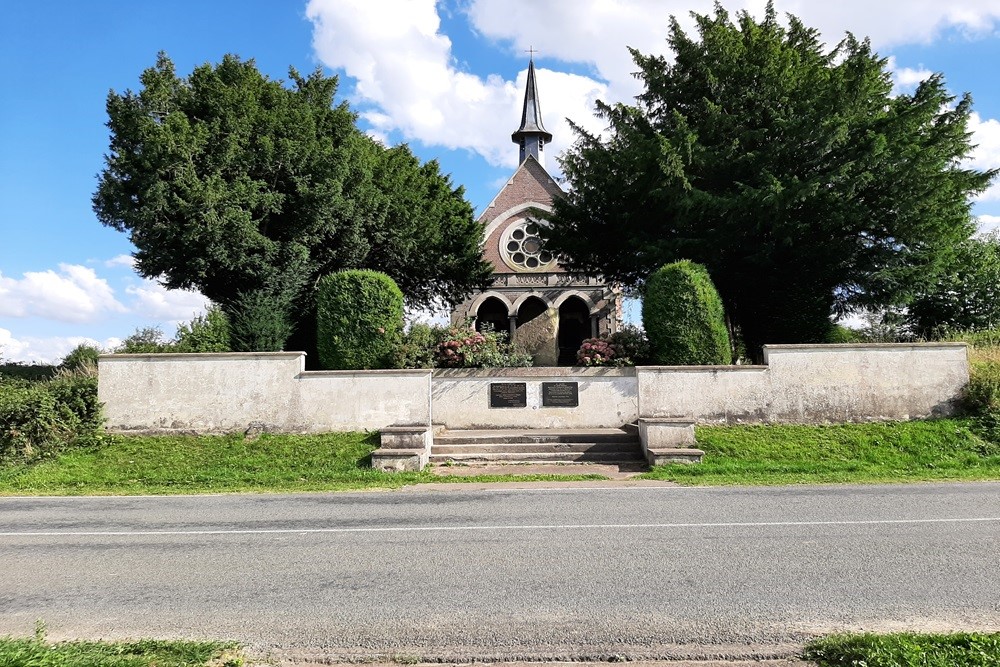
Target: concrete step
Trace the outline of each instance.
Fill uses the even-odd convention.
[[[432,454],[477,454],[510,453],[540,454],[549,453],[626,453],[639,452],[639,442],[558,442],[502,443],[471,443],[467,444],[441,443],[435,442],[431,449]]]
[[[598,463],[617,463],[629,461],[644,461],[642,453],[637,450],[633,452],[558,452],[536,453],[512,452],[500,453],[458,454],[431,454],[429,463],[434,464],[440,464],[448,462],[463,464],[484,464],[491,463],[520,464],[589,462]]]
[[[434,436],[434,445],[485,444],[569,443],[610,443],[633,444],[639,443],[637,435],[628,433],[620,429],[495,429],[491,430],[448,430]]]

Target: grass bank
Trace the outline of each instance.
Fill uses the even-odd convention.
[[[146,640],[130,642],[89,642],[85,641],[50,643],[41,638],[21,639],[0,637],[0,665],[7,667],[206,667],[237,667],[243,664],[243,659],[233,645],[215,642],[201,642]]]
[[[104,436],[92,446],[70,449],[33,463],[13,462],[0,466],[0,495],[125,495],[250,492],[294,492],[397,488],[408,484],[602,479],[601,475],[493,475],[438,477],[428,472],[388,473],[371,469],[369,456],[378,443],[378,434],[336,433],[317,435],[265,435],[250,441],[241,436]],[[721,427],[700,427],[697,431],[699,446],[707,452],[703,464],[691,466],[659,466],[643,477],[693,485],[758,485],[1000,479],[1000,446],[978,436],[974,420],[949,419],[898,423],[809,426],[787,425]]]
[[[1000,667],[1000,633],[963,633],[940,635],[928,634],[898,633],[888,635],[860,634],[831,636],[811,642],[806,648],[804,657],[823,667]]]
[[[68,450],[38,462],[8,464],[0,468],[0,495],[123,495],[251,492],[292,492],[395,488],[405,485],[427,482],[543,481],[553,479],[601,479],[599,475],[555,476],[481,476],[469,478],[441,478],[428,473],[387,473],[370,468],[370,454],[377,447],[379,435],[362,433],[331,433],[316,435],[264,435],[249,441],[241,435],[213,436],[105,436],[99,445]]]
[[[817,483],[862,483],[912,481],[1000,479],[1000,446],[979,436],[977,422],[969,419],[942,419],[923,421],[810,426],[798,425],[763,425],[700,427],[696,430],[698,447],[707,452],[701,465],[659,467],[642,477],[693,485],[771,485]]]

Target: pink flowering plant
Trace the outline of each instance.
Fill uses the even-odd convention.
[[[630,325],[623,325],[619,331],[613,334],[585,340],[577,353],[577,364],[584,366],[609,366],[613,367],[632,366],[648,362],[649,352],[649,345],[644,332],[636,326]]]
[[[613,366],[618,365],[616,359],[618,355],[613,345],[606,338],[591,338],[584,341],[577,353],[577,361],[579,365],[586,366]]]
[[[441,341],[437,346],[435,358],[436,366],[448,368],[500,367],[522,367],[531,365],[532,358],[507,341],[507,336],[485,327],[483,331],[477,331],[466,325],[453,325],[444,330]]]

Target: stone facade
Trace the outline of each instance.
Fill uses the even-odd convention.
[[[544,216],[551,211],[553,200],[565,194],[537,158],[551,137],[542,127],[533,67],[530,63],[521,127],[511,137],[520,145],[520,166],[478,219],[484,229],[483,254],[494,270],[492,287],[472,296],[453,310],[451,317],[453,324],[472,319],[477,329],[489,326],[498,331],[505,331],[533,355],[536,366],[573,365],[575,354],[584,339],[616,332],[622,317],[620,291],[599,277],[568,274],[559,264],[558,259],[546,251],[538,236],[539,228],[545,225]]]

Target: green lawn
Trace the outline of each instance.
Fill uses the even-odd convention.
[[[806,648],[804,657],[816,663],[821,667],[1000,667],[1000,633],[962,633],[946,635],[899,633],[886,635],[862,634],[831,636],[811,642]]]
[[[370,468],[370,454],[378,445],[378,433],[333,433],[319,435],[264,435],[254,440],[245,440],[242,435],[212,436],[107,436],[99,446],[70,450],[42,462],[0,466],[0,495],[115,495],[256,492],[283,492],[391,488],[423,482],[449,482],[542,481],[556,479],[603,479],[598,475],[555,476],[551,475],[524,475],[457,477],[438,477],[428,473],[387,473]]]
[[[979,437],[974,430],[974,422],[962,418],[923,421],[813,426],[791,425],[765,425],[698,427],[696,433],[698,446],[706,452],[702,464],[661,466],[643,476],[652,479],[669,480],[688,485],[769,485],[815,483],[855,483],[909,481],[1000,479],[1000,446]]]
[[[252,441],[239,436],[104,436],[100,445],[71,450],[37,463],[0,465],[0,495],[170,494],[193,493],[318,491],[400,487],[407,484],[602,479],[601,475],[508,475],[439,477],[428,473],[387,473],[370,469],[370,452],[377,446],[378,434],[338,433],[317,435],[264,435]],[[692,485],[742,484],[746,485],[1000,479],[1000,447],[977,436],[970,420],[951,419],[897,423],[808,426],[784,425],[697,428],[698,445],[707,452],[703,464],[662,466],[643,476]]]
[[[77,642],[49,643],[40,638],[28,639],[19,639],[0,637],[0,667],[206,667],[237,667],[243,664],[242,658],[233,645],[214,642],[169,641],[147,640],[131,642]]]

